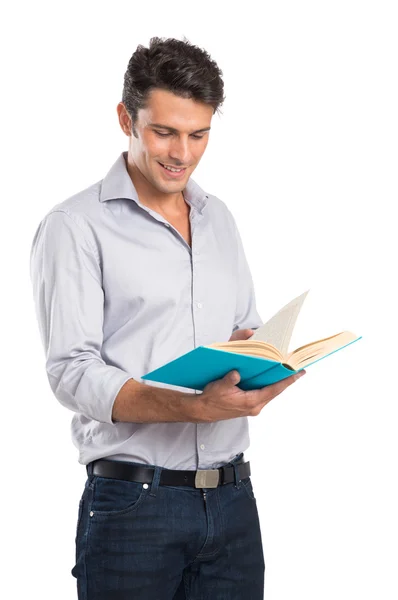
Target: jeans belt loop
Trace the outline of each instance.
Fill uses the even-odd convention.
[[[160,480],[161,473],[162,471],[162,467],[156,466],[154,468],[154,473],[152,481],[150,485],[150,490],[149,495],[153,497],[156,497],[156,493],[157,493]]]
[[[234,471],[235,483],[236,489],[239,489],[241,480],[239,476],[239,471],[238,473],[239,464],[238,466],[235,462],[233,465]]]

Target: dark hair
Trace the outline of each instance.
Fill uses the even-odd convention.
[[[137,118],[138,109],[145,107],[150,92],[156,88],[170,91],[179,96],[196,100],[211,105],[216,113],[224,100],[224,84],[222,78],[222,72],[206,51],[190,43],[185,37],[183,41],[172,38],[167,38],[152,37],[148,49],[140,44],[129,60],[128,66],[124,76],[124,84],[122,96],[122,101],[131,117],[133,125]]]

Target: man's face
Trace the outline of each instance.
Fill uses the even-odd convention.
[[[213,107],[193,100],[179,97],[168,91],[156,89],[151,92],[148,100],[147,107],[139,110],[134,127],[135,134],[130,135],[129,154],[135,165],[143,176],[156,190],[167,194],[180,192],[184,189],[190,176],[198,164],[206,148],[208,141],[210,125],[213,114]],[[178,172],[170,172],[165,167],[183,169]]]

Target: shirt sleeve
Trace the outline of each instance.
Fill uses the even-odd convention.
[[[103,336],[104,297],[100,265],[95,253],[85,238],[82,228],[69,213],[60,210],[49,213],[40,223],[33,240],[30,259],[30,270],[36,314],[46,357],[46,372],[53,393],[61,404],[73,411],[100,422],[112,424],[112,407],[118,392],[131,375],[118,367],[106,364],[101,355]]]
[[[237,271],[238,275],[235,317],[233,332],[239,329],[257,329],[264,323],[257,311],[254,287],[252,277],[246,257],[241,237],[235,222],[233,219],[237,246]]]

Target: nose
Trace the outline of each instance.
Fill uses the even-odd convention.
[[[189,144],[189,140],[186,138],[180,137],[173,140],[169,148],[169,155],[176,165],[177,166],[188,166],[191,161],[191,152]]]

